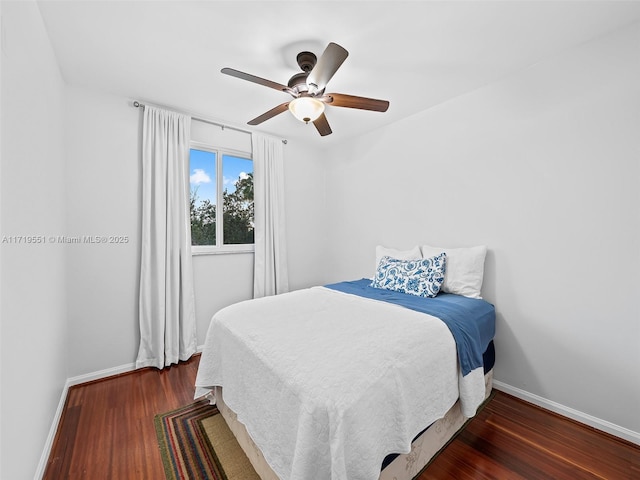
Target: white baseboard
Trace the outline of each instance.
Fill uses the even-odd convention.
[[[69,386],[73,386],[97,380],[100,380],[108,377],[130,372],[135,370],[135,363],[131,363],[123,365],[85,374],[69,378],[67,382]]]
[[[63,388],[59,402],[45,444],[42,454],[35,473],[34,480],[41,480],[44,474],[53,444],[57,430],[64,408],[66,401],[69,385],[69,380],[67,380]]]
[[[123,365],[68,378],[65,383],[61,395],[43,451],[33,480],[42,480],[51,451],[55,437],[63,412],[67,397],[69,388],[76,385],[106,378],[112,376],[130,372],[135,370],[135,363],[131,363]],[[197,353],[202,353],[203,345],[197,346]]]
[[[497,389],[533,404],[592,427],[638,445],[640,445],[640,433],[598,418],[544,398],[513,386],[501,382],[494,379],[493,386]]]

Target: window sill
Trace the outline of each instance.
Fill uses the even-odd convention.
[[[228,245],[223,247],[201,246],[192,246],[191,252],[192,256],[211,255],[242,254],[251,253],[253,254],[255,250],[254,245],[238,245],[236,246]]]

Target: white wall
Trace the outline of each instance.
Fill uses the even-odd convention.
[[[4,479],[25,479],[34,477],[67,376],[67,338],[65,276],[65,247],[48,241],[44,244],[20,244],[2,243],[1,290],[1,362],[2,376],[1,429],[2,441],[0,477]],[[63,124],[64,116],[64,85],[37,7],[35,3],[0,2],[3,26],[1,113],[2,119],[1,236],[63,235],[65,227],[65,197],[64,192],[65,166]]]
[[[327,268],[333,280],[355,278],[373,274],[376,243],[401,248],[424,243],[441,246],[467,246],[488,244],[484,295],[498,311],[496,379],[512,391],[571,409],[640,440],[640,378],[636,372],[640,361],[640,309],[637,299],[640,288],[640,66],[640,25],[636,25],[568,51],[498,82],[333,149],[328,156],[327,193],[329,214]]]
[[[65,183],[67,214],[67,231],[69,236],[128,236],[128,243],[93,244],[89,243],[67,245],[67,293],[69,324],[69,377],[75,376],[132,363],[136,358],[139,341],[137,298],[139,285],[141,200],[140,193],[141,177],[139,126],[140,111],[131,107],[127,99],[79,88],[67,87],[66,120],[66,132],[68,149],[67,172]]]
[[[285,147],[285,191],[287,231],[287,242],[290,291],[326,283],[327,273],[325,268],[326,256],[327,222],[329,213],[326,206],[325,177],[327,156],[325,151],[307,147],[297,141],[290,141]]]

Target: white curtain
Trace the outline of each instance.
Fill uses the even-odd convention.
[[[143,123],[142,174],[142,231],[139,316],[141,336],[136,368],[151,366],[161,369],[182,360],[186,360],[196,352],[197,346],[190,231],[189,200],[189,169],[190,117],[173,112],[145,106]]]
[[[254,214],[255,232],[254,298],[288,292],[288,273],[286,251],[286,238],[284,200],[284,161],[283,145],[281,140],[252,132],[252,146],[254,169],[254,198],[255,210]]]

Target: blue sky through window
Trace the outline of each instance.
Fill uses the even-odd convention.
[[[208,199],[212,204],[216,205],[216,153],[195,149],[191,149],[190,158],[190,187],[192,192],[197,190],[197,197],[196,206],[199,206],[204,200]],[[230,193],[235,192],[235,184],[239,178],[249,173],[253,172],[253,165],[252,161],[244,158],[228,155],[223,155],[223,189]]]
[[[223,155],[223,189],[227,190],[228,193],[233,193],[236,189],[235,184],[237,181],[253,171],[253,165],[252,161],[244,158],[227,155]]]
[[[196,206],[199,206],[204,200],[208,199],[212,204],[216,205],[216,153],[204,151],[201,150],[191,149],[190,156],[190,186],[191,192],[196,192],[197,197]]]

